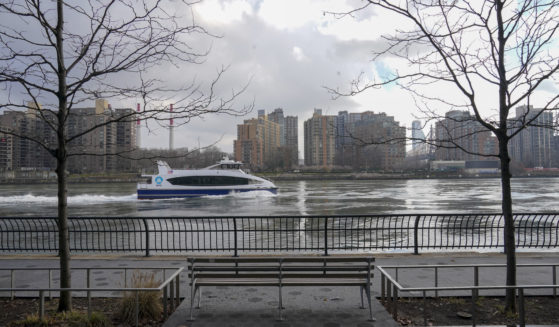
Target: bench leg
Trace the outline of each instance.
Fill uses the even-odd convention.
[[[366,289],[365,289],[367,297],[369,309],[369,321],[374,321],[377,320],[373,317],[372,312],[372,306],[371,289],[370,284],[367,284]]]
[[[365,309],[364,302],[363,294],[364,292],[364,286],[360,286],[360,290],[361,304],[360,309]]]
[[[278,313],[278,321],[283,321],[282,312],[283,305],[282,300],[282,288],[280,285],[278,288],[279,292],[279,296]]]
[[[195,298],[196,293],[198,290],[198,288],[195,284],[191,286],[191,292],[190,309],[190,318],[186,320],[190,321],[194,321],[193,314],[193,310]]]
[[[200,286],[198,289],[198,298],[197,307],[195,308],[200,309],[201,305],[202,289]]]

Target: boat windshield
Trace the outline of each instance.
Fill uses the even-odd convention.
[[[220,167],[220,169],[229,169],[236,170],[240,169],[241,164],[221,164]]]

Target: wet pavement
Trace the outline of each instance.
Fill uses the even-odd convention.
[[[358,287],[285,287],[283,292],[284,300],[283,321],[277,321],[278,289],[275,287],[207,287],[203,289],[201,308],[194,310],[194,321],[188,321],[189,313],[189,292],[186,271],[181,274],[181,296],[187,297],[164,325],[165,327],[184,326],[384,326],[397,326],[390,316],[375,299],[373,303],[373,315],[377,318],[375,322],[368,322],[368,310],[360,308],[360,295]],[[184,257],[109,257],[90,256],[86,257],[74,257],[71,263],[73,268],[94,268],[90,272],[92,287],[125,287],[125,277],[129,280],[135,269],[144,269],[156,275],[158,279],[168,276],[177,268],[185,265]],[[377,266],[433,264],[486,264],[505,263],[504,254],[456,253],[446,253],[417,255],[401,254],[377,254]],[[56,268],[58,264],[57,257],[35,256],[0,256],[0,268]],[[438,276],[439,286],[450,286],[471,285],[473,278],[472,268],[439,269]],[[400,282],[406,287],[434,286],[434,270],[422,269],[413,271],[400,270],[398,276]],[[551,267],[538,267],[534,268],[518,268],[518,282],[522,284],[552,284]],[[15,271],[15,286],[23,288],[48,287],[48,271]],[[532,263],[559,264],[559,253],[542,253],[518,253],[518,263]],[[504,285],[504,268],[480,268],[480,285]],[[86,274],[84,270],[73,273],[73,287],[86,287]],[[0,270],[0,288],[10,287],[11,272]],[[374,295],[378,296],[380,291],[379,274],[376,273],[373,283]],[[93,296],[120,296],[119,292],[112,291],[108,292],[101,291]],[[26,291],[15,294],[19,296],[37,296],[37,292]],[[53,273],[52,286],[56,287],[58,283],[57,273]],[[6,292],[0,292],[0,297],[11,296]]]

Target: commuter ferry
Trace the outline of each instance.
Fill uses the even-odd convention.
[[[137,188],[137,193],[138,199],[155,199],[195,197],[207,195],[224,195],[236,192],[262,191],[277,192],[277,188],[274,183],[266,179],[251,175],[241,169],[242,162],[231,160],[226,157],[221,161],[214,165],[202,169],[182,170],[173,170],[165,161],[157,161],[158,169],[158,175],[147,175],[142,177],[146,178],[146,182],[138,183]]]

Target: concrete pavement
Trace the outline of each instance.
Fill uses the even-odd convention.
[[[398,326],[376,300],[373,305],[376,322],[372,323],[367,321],[368,311],[359,308],[360,300],[358,288],[331,287],[316,287],[284,288],[284,321],[277,321],[277,287],[227,287],[205,288],[201,308],[195,311],[195,322],[186,321],[189,307],[187,277],[184,272],[181,278],[181,296],[186,296],[186,299],[164,326],[168,327],[179,326],[329,326]],[[97,269],[92,271],[92,287],[123,287],[124,268],[128,269],[127,278],[135,268],[148,268],[160,279],[171,271],[163,272],[162,267],[180,267],[185,265],[184,257],[173,256],[144,258],[140,257],[81,256],[72,258],[72,267],[79,268],[89,267]],[[420,255],[400,254],[374,254],[377,258],[376,265],[381,266],[397,265],[468,264],[484,264],[505,263],[504,254],[456,253],[433,253]],[[0,268],[35,268],[58,267],[57,257],[37,256],[0,256]],[[472,268],[462,269],[455,268],[447,270],[439,269],[439,286],[468,286],[473,282]],[[434,270],[422,269],[413,271],[401,270],[398,277],[403,286],[434,286]],[[518,270],[518,282],[522,284],[552,284],[550,267],[522,268]],[[48,281],[48,273],[42,272],[18,271],[16,275],[16,287],[43,287]],[[537,252],[535,253],[518,253],[518,263],[536,263],[559,264],[559,253]],[[480,285],[504,285],[504,268],[481,268],[480,273]],[[73,287],[85,286],[85,272],[73,273]],[[0,288],[10,287],[10,273],[5,271],[0,271]],[[379,273],[374,278],[374,291],[377,296],[380,290]],[[118,292],[100,292],[98,296],[119,296]],[[17,296],[36,296],[36,292],[19,292]],[[52,286],[56,287],[58,281],[55,273]],[[115,270],[101,269],[106,267],[119,268]],[[0,296],[10,296],[8,294],[0,292]]]

